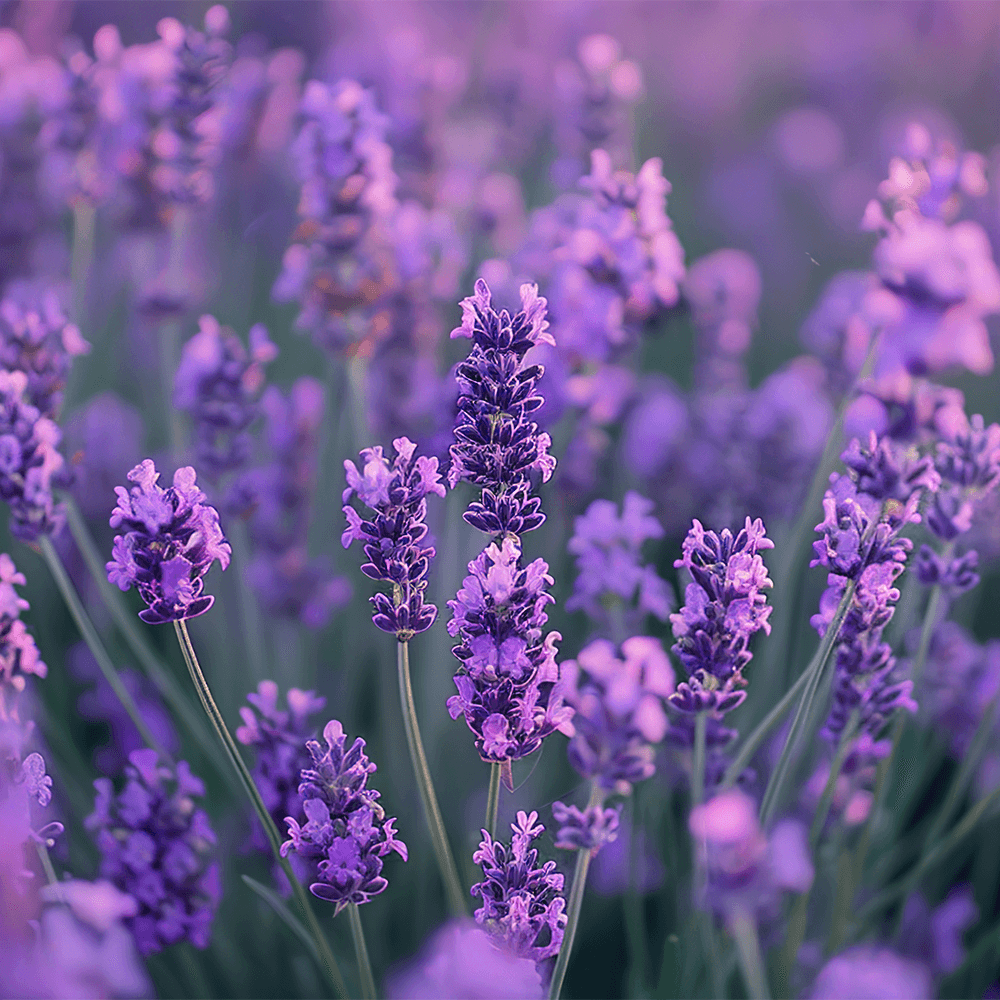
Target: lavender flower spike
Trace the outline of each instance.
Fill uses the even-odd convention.
[[[350,902],[361,904],[383,891],[389,883],[381,874],[384,856],[394,850],[407,861],[407,847],[396,835],[394,818],[386,818],[384,809],[378,804],[379,792],[366,787],[368,776],[377,769],[364,753],[365,741],[359,737],[345,752],[346,735],[339,721],[331,720],[324,729],[325,751],[316,740],[306,743],[314,767],[302,769],[299,789],[306,820],[302,825],[293,817],[286,817],[289,839],[280,848],[284,857],[292,850],[313,867],[314,882],[308,887],[314,895],[335,904],[337,914]]]
[[[445,489],[439,478],[437,458],[415,457],[416,445],[404,436],[392,442],[397,454],[391,468],[379,445],[362,451],[363,468],[360,472],[352,460],[344,461],[348,486],[341,497],[346,505],[354,493],[376,514],[371,520],[363,520],[351,505],[343,507],[348,525],[341,538],[345,549],[355,540],[363,542],[368,562],[361,567],[367,577],[393,585],[392,596],[379,592],[370,599],[375,608],[374,623],[381,630],[395,634],[400,641],[407,641],[415,634],[430,628],[437,616],[437,608],[423,600],[427,584],[426,575],[436,550],[419,544],[426,534],[426,496],[432,492],[444,498]]]
[[[175,471],[172,487],[165,489],[157,485],[159,475],[151,459],[146,459],[129,473],[128,479],[137,484],[130,492],[123,487],[116,487],[118,502],[109,521],[113,528],[125,527],[126,533],[115,537],[112,562],[107,563],[108,579],[125,592],[134,584],[149,607],[139,614],[143,621],[153,624],[184,620],[205,613],[214,603],[213,595],[203,595],[203,578],[215,560],[219,560],[223,570],[229,565],[231,549],[222,532],[217,510],[207,503],[205,495],[195,484],[196,473],[192,467],[183,467]]]

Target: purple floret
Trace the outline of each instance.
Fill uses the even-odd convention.
[[[557,801],[552,806],[553,817],[560,826],[555,836],[554,844],[558,848],[573,850],[588,850],[595,854],[606,844],[612,842],[616,839],[622,807],[621,803],[616,808],[604,808],[600,806],[589,806],[581,811],[578,807]]]
[[[149,607],[140,613],[142,620],[152,624],[183,620],[205,613],[214,603],[214,596],[203,594],[203,577],[217,558],[224,570],[229,564],[231,549],[223,534],[216,509],[207,503],[205,495],[195,484],[196,473],[192,467],[182,467],[175,472],[172,486],[165,489],[156,484],[159,476],[152,459],[146,459],[128,474],[129,480],[137,484],[130,492],[123,487],[116,487],[118,501],[110,520],[111,527],[126,529],[125,534],[115,536],[112,561],[107,563],[108,579],[125,592],[134,584]]]
[[[301,823],[292,815],[285,818],[290,839],[281,846],[283,856],[293,851],[310,866],[310,877],[317,879],[308,887],[315,896],[335,904],[335,913],[351,902],[359,904],[367,902],[386,888],[389,882],[381,875],[385,856],[393,850],[407,861],[407,846],[395,836],[395,818],[387,818],[378,800],[381,793],[367,787],[368,776],[377,770],[364,753],[365,741],[359,737],[345,752],[347,738],[340,723],[332,719],[324,729],[325,751],[316,740],[305,743],[313,765],[302,770],[299,791],[306,822]]]

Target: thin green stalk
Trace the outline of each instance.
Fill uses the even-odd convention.
[[[81,635],[85,640],[103,675],[138,731],[144,743],[165,758],[169,756],[152,733],[138,709],[131,695],[121,680],[92,623],[49,537],[43,534],[39,540],[40,547],[58,588]]]
[[[704,789],[706,746],[707,712],[702,711],[697,713],[695,717],[694,743],[692,757],[691,794],[692,806],[699,806],[704,800]]]
[[[938,623],[939,610],[943,596],[943,589],[940,584],[936,584],[932,587],[924,618],[918,648],[911,667],[911,677],[915,688],[920,683],[935,628]],[[943,559],[949,559],[954,545],[948,544],[941,553]]]
[[[158,336],[164,395],[165,414],[171,452],[176,458],[182,454],[184,436],[180,413],[173,405],[173,389],[177,363],[181,324],[180,319],[172,318],[163,323]],[[174,205],[169,227],[168,260],[166,274],[167,294],[182,298],[185,292],[185,257],[192,218],[190,206]]]
[[[810,832],[810,851],[815,853],[833,800],[837,780],[850,751],[852,742],[857,732],[859,717],[858,710],[854,708],[843,731],[830,766],[829,774],[818,804]]]
[[[813,704],[820,688],[820,683],[827,661],[839,635],[841,625],[853,598],[856,584],[855,580],[848,580],[842,598],[813,658],[804,672],[808,677],[799,700],[789,733],[778,762],[767,785],[761,807],[761,824],[766,829],[782,799],[783,792],[790,775],[792,762],[812,711]]]
[[[501,763],[493,762],[490,768],[490,779],[488,791],[485,826],[491,838],[495,838],[501,785]]]
[[[66,902],[61,886],[50,857],[47,846],[51,845],[52,841],[47,844],[37,840],[35,843],[37,853],[48,882],[60,902]]]
[[[581,911],[587,876],[592,854],[589,849],[577,850],[576,865],[567,904],[567,923],[553,973],[548,996],[550,1000],[559,1000],[570,958]],[[596,781],[592,786],[588,807],[599,806],[603,800],[603,794]]]
[[[94,253],[96,212],[93,204],[86,198],[78,197],[73,204],[73,223],[71,265],[71,276],[73,319],[76,324],[82,328],[85,322],[87,281]]]
[[[744,911],[739,911],[728,923],[736,944],[739,962],[750,996],[754,1000],[770,1000],[770,996],[756,924],[754,920]]]
[[[242,520],[234,518],[227,530],[228,539],[233,549],[234,572],[236,576],[242,629],[245,647],[254,680],[258,682],[267,676],[264,653],[265,637],[261,624],[260,610],[255,595],[250,587],[245,573],[239,571],[241,566],[248,566],[250,561],[249,555],[250,549],[246,526]]]
[[[465,896],[448,840],[420,735],[411,683],[407,642],[397,642],[397,665],[402,712],[410,755],[430,832],[435,854],[447,895],[450,910],[455,917],[467,915]]]
[[[287,859],[281,853],[281,838],[279,833],[215,701],[197,658],[185,621],[174,621],[175,633],[193,682],[203,706],[258,817],[277,861],[284,871],[291,887],[298,906],[316,943],[319,953],[322,957],[322,968],[337,995],[347,998],[346,987],[326,937],[320,926],[304,889]]]
[[[79,509],[72,497],[64,495],[68,526],[107,610],[144,672],[221,776],[228,775],[228,766],[219,753],[218,746],[200,715],[169,671],[162,663],[136,624],[136,618],[126,606],[121,591],[108,581],[102,558]]]
[[[351,902],[347,906],[352,936],[359,973],[361,988],[361,995],[364,1000],[376,1000],[376,989],[360,916],[359,908],[357,903]]]

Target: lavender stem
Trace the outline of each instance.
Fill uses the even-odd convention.
[[[361,988],[361,995],[364,1000],[375,1000],[377,994],[360,916],[358,903],[350,902],[347,907],[355,953],[358,966]]]
[[[502,765],[498,762],[492,762],[490,770],[490,779],[488,791],[485,826],[491,837],[495,839],[501,786],[501,771]]]
[[[348,994],[342,977],[327,940],[321,929],[304,889],[287,859],[281,853],[281,838],[270,815],[229,731],[199,664],[185,621],[180,620],[173,623],[180,647],[193,682],[208,716],[262,825],[276,859],[284,871],[295,896],[296,902],[305,918],[323,961],[321,965],[337,995],[346,998]]]
[[[810,832],[810,850],[815,853],[833,800],[836,783],[851,748],[851,744],[858,728],[859,720],[858,710],[854,709],[851,714],[843,731],[832,761],[829,774],[818,804]]]
[[[401,705],[408,746],[438,865],[444,883],[450,909],[455,916],[463,916],[467,914],[466,902],[441,815],[419,730],[409,668],[408,642],[397,642],[397,662]]]
[[[704,801],[704,790],[706,746],[707,712],[701,711],[695,717],[694,742],[692,760],[691,793],[692,808],[699,805]]]
[[[745,912],[740,912],[730,921],[730,928],[733,934],[737,948],[739,962],[750,996],[754,1000],[769,1000],[770,997],[756,924]]]
[[[95,659],[102,674],[135,726],[144,743],[165,758],[170,757],[156,739],[138,709],[131,695],[122,682],[64,567],[51,539],[46,535],[40,535],[39,544],[56,584],[79,631]]]

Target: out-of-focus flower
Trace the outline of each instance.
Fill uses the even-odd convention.
[[[13,561],[7,553],[1,553],[0,558],[0,721],[16,716],[16,701],[19,694],[25,689],[27,676],[46,677],[48,667],[41,659],[35,641],[20,618],[20,613],[29,608],[28,602],[17,594],[15,585],[25,585],[26,577],[17,570]]]
[[[858,1000],[863,997],[872,1000],[924,1000],[933,993],[931,972],[924,963],[905,958],[888,947],[863,944],[848,949],[829,960],[820,971],[809,995],[812,1000]]]
[[[333,719],[324,728],[325,751],[316,740],[305,743],[313,766],[303,769],[298,790],[306,820],[303,824],[291,815],[285,818],[290,839],[281,846],[283,856],[292,851],[312,867],[311,876],[317,879],[308,887],[315,896],[335,904],[335,914],[350,902],[361,904],[385,890],[389,882],[381,875],[384,856],[394,850],[406,861],[408,856],[406,845],[396,837],[395,818],[387,818],[379,802],[380,792],[367,787],[368,776],[377,769],[364,753],[365,741],[359,737],[345,752],[346,736],[340,723]]]
[[[213,605],[214,597],[203,593],[203,578],[217,558],[224,570],[229,564],[231,549],[222,532],[217,510],[206,502],[205,494],[195,485],[195,469],[185,466],[175,472],[172,486],[165,489],[157,485],[159,475],[151,459],[146,459],[129,473],[128,479],[136,484],[130,492],[123,487],[116,487],[118,502],[109,521],[113,528],[125,528],[126,534],[115,536],[112,561],[107,564],[108,579],[124,592],[135,585],[149,607],[139,614],[144,621],[154,624],[187,619],[204,613]]]
[[[964,931],[977,921],[979,911],[974,901],[972,887],[966,884],[954,887],[943,902],[932,910],[922,893],[916,892],[908,897],[904,906],[898,934],[898,947],[903,955],[927,963],[935,976],[948,975],[960,967],[966,954],[961,940]]]
[[[560,825],[554,839],[555,847],[570,850],[587,850],[596,855],[603,846],[616,840],[622,807],[620,803],[616,808],[605,808],[601,806],[589,806],[582,810],[575,806],[556,801],[552,805],[553,817]]]

